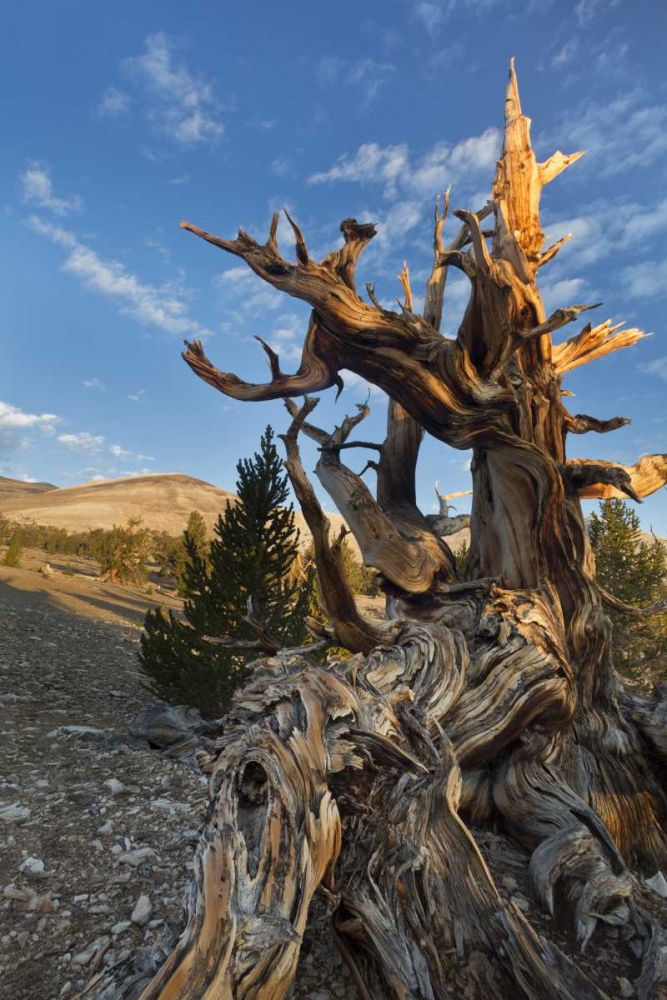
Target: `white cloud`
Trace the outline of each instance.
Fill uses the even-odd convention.
[[[579,0],[574,6],[574,12],[577,22],[580,27],[586,27],[593,21],[599,9],[612,8],[617,7],[622,0]]]
[[[552,68],[560,68],[572,61],[579,49],[579,39],[575,37],[564,44],[561,48],[551,59],[551,64]]]
[[[15,451],[27,450],[30,446],[30,440],[25,434],[34,429],[38,429],[44,433],[54,434],[53,424],[60,420],[56,415],[47,413],[39,414],[28,413],[11,404],[0,401],[0,455],[5,456]]]
[[[128,76],[148,95],[148,118],[157,130],[183,146],[212,142],[220,138],[225,130],[221,118],[221,105],[215,95],[212,85],[197,77],[183,64],[178,64],[174,58],[174,45],[164,32],[159,32],[147,37],[143,55],[124,60],[123,67]]]
[[[104,91],[96,109],[96,114],[101,117],[120,117],[129,113],[130,107],[130,99],[128,95],[114,87],[109,87]]]
[[[91,380],[83,380],[82,385],[88,388],[93,388],[105,391],[104,385],[100,379],[94,376]]]
[[[394,197],[399,186],[416,194],[432,195],[459,179],[470,180],[470,175],[489,171],[493,168],[500,149],[500,134],[498,128],[489,128],[480,135],[467,138],[454,144],[439,142],[414,162],[405,144],[382,147],[376,143],[364,143],[352,156],[345,154],[328,170],[311,175],[307,182],[314,184],[342,181],[384,185],[385,197]]]
[[[581,278],[572,278],[552,281],[545,281],[540,283],[540,293],[544,302],[547,314],[552,314],[556,309],[567,307],[582,301],[591,301],[590,297],[586,299],[586,281]]]
[[[638,371],[655,375],[667,382],[667,355],[659,358],[655,359],[650,362],[641,364],[638,367]]]
[[[354,89],[359,99],[359,110],[366,111],[374,104],[395,73],[395,67],[387,62],[380,62],[369,57],[362,57],[354,61],[347,60],[337,56],[325,56],[320,58],[317,68],[317,76],[321,85],[328,88],[342,86]]]
[[[477,0],[473,3],[469,0],[418,0],[415,4],[414,0],[409,0],[412,14],[415,20],[433,37],[438,36],[448,19],[455,15],[473,14],[478,17],[502,2],[502,0]],[[527,1],[526,7],[528,13],[531,8],[531,0]],[[547,0],[542,0],[543,6]]]
[[[567,150],[585,149],[589,152],[582,162],[584,169],[593,170],[600,176],[614,176],[624,171],[649,166],[667,153],[667,106],[645,104],[642,91],[623,92],[617,99],[601,103],[591,99],[583,102],[576,108],[560,117],[556,128],[549,134],[540,136],[538,146],[550,152],[557,147]]]
[[[172,185],[179,186],[187,184],[190,182],[190,176],[186,173],[170,178],[169,183]]]
[[[667,296],[667,258],[660,260],[651,260],[624,268],[622,272],[623,292],[629,299],[659,298]]]
[[[116,443],[109,446],[109,452],[118,458],[130,459],[134,461],[154,461],[153,457],[133,452],[125,449]]]
[[[4,402],[0,402],[0,426],[6,428],[21,429],[38,426],[42,424],[47,425],[51,425],[60,419],[54,414],[35,414],[23,412],[20,408]]]
[[[83,431],[75,433],[62,433],[58,435],[57,441],[65,446],[71,451],[75,451],[94,454],[99,452],[105,441],[104,436],[98,435],[94,435],[87,431]]]
[[[144,396],[146,392],[146,388],[141,388],[132,393],[128,394],[127,398],[132,401],[140,401]]]
[[[384,184],[386,196],[392,196],[396,189],[396,185],[400,177],[408,172],[409,166],[408,146],[404,145],[390,146],[383,148],[378,143],[364,143],[351,158],[345,153],[329,170],[311,175],[307,183],[316,184],[338,181]]]
[[[66,197],[58,197],[54,194],[50,167],[33,160],[20,178],[22,186],[24,201],[52,211],[57,215],[62,216],[72,211],[78,211],[82,209],[83,205],[82,199],[77,195]]]
[[[116,301],[122,313],[133,317],[144,325],[156,327],[174,335],[206,338],[212,332],[187,316],[187,304],[170,290],[142,282],[140,278],[130,272],[119,262],[102,258],[91,248],[79,242],[73,233],[32,216],[27,222],[35,232],[46,237],[69,251],[62,267],[63,271],[76,277],[90,290]]]
[[[276,129],[280,123],[278,119],[252,119],[247,122],[248,126],[260,131],[268,131]]]

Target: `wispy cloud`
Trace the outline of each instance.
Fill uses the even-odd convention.
[[[27,222],[34,231],[67,250],[67,255],[61,269],[79,279],[89,290],[108,297],[116,303],[123,314],[131,316],[143,325],[155,327],[179,336],[192,335],[200,338],[209,336],[212,332],[187,316],[187,305],[182,296],[176,295],[170,287],[162,288],[143,282],[139,277],[131,273],[119,262],[102,258],[95,250],[80,242],[72,232],[44,221],[37,216],[31,216]]]
[[[585,149],[589,151],[582,164],[584,170],[593,171],[600,176],[612,177],[628,170],[635,170],[649,166],[667,153],[667,106],[647,103],[645,95],[639,90],[623,93],[614,100],[601,102],[589,99],[559,118],[556,127],[549,133],[539,137],[538,146],[550,153],[555,147],[568,150]]]
[[[61,419],[54,414],[46,413],[37,414],[24,411],[20,408],[12,404],[0,401],[0,455],[5,456],[11,452],[24,450],[30,447],[30,441],[26,433],[36,429],[47,436],[55,433],[54,424]]]
[[[278,127],[280,123],[278,119],[252,119],[247,122],[248,126],[259,131],[271,131]]]
[[[388,62],[375,60],[369,57],[362,57],[354,61],[335,56],[322,56],[317,65],[317,76],[321,85],[327,88],[342,87],[353,89],[359,100],[359,110],[366,111],[374,104],[395,73],[395,66]]]
[[[394,198],[399,186],[421,195],[431,195],[460,178],[487,171],[494,166],[500,147],[500,134],[497,128],[489,128],[480,135],[466,138],[454,144],[439,142],[416,159],[411,155],[408,146],[404,144],[383,147],[376,143],[365,143],[352,155],[346,153],[328,170],[311,175],[308,180],[311,185],[341,181],[383,185],[385,197]]]
[[[33,160],[20,178],[23,194],[23,200],[27,203],[35,205],[48,210],[61,217],[72,211],[80,211],[83,207],[83,201],[77,194],[65,197],[55,195],[51,178],[51,167]]]
[[[576,36],[564,44],[551,58],[551,64],[552,68],[561,68],[573,60],[579,49],[579,39]]]
[[[111,86],[104,91],[96,108],[96,114],[100,117],[104,117],[115,118],[123,116],[129,113],[131,103],[129,95]]]
[[[621,272],[624,294],[631,299],[665,298],[667,294],[667,258],[660,260],[653,260],[645,261],[640,264],[625,267]]]
[[[117,458],[129,459],[135,461],[154,461],[154,457],[138,453],[135,453],[129,450],[123,448],[118,444],[113,444],[109,446],[109,452]]]
[[[101,391],[105,391],[105,387],[102,381],[98,377],[94,377],[89,380],[83,380],[82,383],[83,387],[98,389]]]
[[[141,55],[123,60],[122,68],[129,80],[145,98],[147,117],[156,130],[183,146],[214,142],[221,137],[224,131],[222,102],[216,97],[213,85],[192,73],[183,62],[176,61],[174,42],[162,31],[147,37],[144,51]]]
[[[667,356],[663,356],[646,363],[643,363],[638,366],[638,370],[641,372],[655,375],[663,380],[667,382]]]
[[[91,454],[95,454],[99,452],[104,444],[105,438],[101,435],[95,435],[87,431],[72,433],[61,433],[56,437],[57,442],[63,445],[73,452],[81,452]]]
[[[146,388],[140,388],[134,392],[127,395],[127,399],[131,400],[136,402],[142,400],[146,392]]]
[[[574,12],[577,22],[580,27],[586,27],[592,22],[599,12],[607,11],[618,6],[623,0],[579,0],[574,6]]]
[[[186,173],[179,175],[174,177],[169,180],[169,184],[177,186],[188,184],[190,181],[190,176]]]

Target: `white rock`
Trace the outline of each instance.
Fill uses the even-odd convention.
[[[43,860],[30,856],[22,861],[19,867],[19,871],[25,874],[34,876],[38,876],[44,873],[45,865]]]
[[[119,844],[114,844],[111,848],[111,852],[119,856],[122,851],[122,846]]]
[[[118,855],[118,860],[122,863],[137,867],[152,857],[157,857],[156,851],[149,847],[145,847],[122,853]]]
[[[142,926],[146,924],[150,918],[152,913],[152,905],[150,899],[147,895],[143,894],[139,896],[131,915],[131,921],[137,925]]]
[[[655,875],[650,878],[645,880],[647,886],[664,898],[667,898],[667,881],[661,871],[658,871]]]
[[[113,831],[113,823],[111,820],[107,820],[96,832],[100,835],[110,835]]]
[[[30,809],[26,806],[21,805],[18,801],[0,808],[0,822],[12,823],[29,818],[30,814]]]
[[[618,979],[619,986],[620,996],[624,998],[629,998],[634,996],[635,992],[634,988],[630,982],[627,978],[623,977]]]
[[[104,786],[109,789],[112,795],[116,795],[121,793],[125,790],[125,786],[122,782],[115,778],[111,778],[104,781]]]
[[[123,933],[131,927],[131,921],[126,920],[122,920],[113,925],[111,929],[111,934],[115,937]]]

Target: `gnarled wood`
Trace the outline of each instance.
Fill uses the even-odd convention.
[[[541,165],[535,157],[512,65],[506,94],[504,137],[489,204],[483,212],[455,211],[463,226],[449,247],[443,240],[449,197],[435,215],[434,258],[422,317],[415,313],[407,264],[401,276],[405,299],[398,312],[385,310],[369,286],[370,305],[357,294],[354,267],[376,228],[347,218],[341,225],[343,246],[315,262],[294,219],[296,264],[280,256],[275,215],[265,245],[243,232],[228,241],[183,222],[195,235],[244,260],[261,279],[312,307],[300,371],[284,376],[276,353],[266,346],[272,379],[256,387],[215,369],[196,344],[184,356],[197,375],[229,396],[273,400],[339,384],[345,368],[385,390],[390,397],[387,438],[382,444],[347,439],[367,410],[328,434],[306,421],[315,401],[287,405],[294,419],[285,439],[289,475],[314,539],[321,595],[332,626],[318,631],[358,655],[322,670],[284,652],[258,664],[252,683],[238,695],[222,740],[211,760],[210,811],[200,845],[187,932],[143,999],[196,1000],[218,996],[278,1000],[290,989],[310,897],[323,881],[336,903],[335,934],[363,999],[434,1000],[449,997],[603,998],[574,965],[535,933],[522,915],[502,902],[460,812],[478,823],[497,823],[531,852],[529,870],[534,896],[548,911],[558,907],[583,946],[609,922],[627,926],[643,951],[638,993],[649,998],[662,977],[662,931],[635,908],[630,867],[667,868],[667,725],[664,692],[644,701],[625,694],[611,666],[610,635],[579,501],[581,497],[648,496],[667,482],[667,456],[646,456],[633,466],[566,458],[567,433],[608,432],[628,421],[567,414],[561,377],[571,369],[641,340],[645,334],[606,321],[554,346],[551,335],[589,306],[566,306],[547,318],[535,277],[565,241],[544,249],[539,204],[543,187],[581,156],[557,152]],[[436,534],[450,520],[447,500],[430,522],[417,508],[414,472],[423,432],[457,449],[472,449],[473,498],[467,580],[456,581],[448,548]],[[402,616],[383,623],[367,622],[357,610],[326,518],[300,462],[296,435],[302,428],[322,448],[317,473],[351,526],[367,561],[379,568]],[[440,335],[446,274],[452,265],[468,276],[471,294],[455,340]],[[377,496],[340,459],[341,451],[358,445],[377,451]],[[481,230],[481,219],[493,211],[493,230]]]

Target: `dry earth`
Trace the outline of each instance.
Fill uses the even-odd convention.
[[[98,969],[114,965],[151,974],[181,929],[182,905],[206,793],[205,780],[192,765],[172,759],[129,737],[127,723],[152,701],[141,684],[136,657],[138,625],[147,605],[160,599],[87,579],[59,575],[45,581],[29,560],[25,569],[0,571],[0,996],[5,1000],[53,1000],[73,997]],[[531,901],[527,880],[527,855],[496,832],[478,832],[477,839],[503,896],[527,913],[537,929],[574,957],[611,998],[635,996],[632,984],[639,971],[625,927],[599,929],[582,957],[560,912],[551,920]],[[355,1000],[358,993],[331,940],[328,903],[316,896],[292,997],[298,1000]],[[641,904],[667,919],[667,903],[638,883],[637,892]]]

